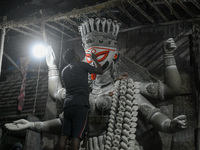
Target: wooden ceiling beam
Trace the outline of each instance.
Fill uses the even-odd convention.
[[[175,1],[181,6],[179,7],[182,7],[193,19],[195,16],[183,3],[179,0]]]
[[[45,25],[61,33],[70,38],[74,38],[70,35],[69,35],[57,28],[52,25],[48,24],[50,23],[45,23]]]
[[[173,15],[174,13],[174,17],[175,15],[177,19],[182,20],[182,19],[179,15],[173,8],[170,3],[166,0],[164,0],[165,4],[172,13]]]
[[[60,21],[55,21],[55,23],[65,28],[66,28],[71,31],[77,34],[79,34],[79,33],[69,27],[63,23],[59,22]]]
[[[11,29],[18,32],[31,37],[35,39],[40,39],[42,37],[39,37],[24,31],[17,28],[9,28]]]
[[[46,30],[46,34],[50,34],[55,37],[59,39],[61,38],[55,34],[50,31],[52,30]],[[37,25],[30,25],[40,30],[41,31],[42,31],[41,26]]]
[[[153,0],[152,4],[153,3],[157,5],[164,4],[164,0]],[[168,0],[168,2],[172,3],[176,3],[176,0]],[[181,0],[185,2],[190,2],[190,0]]]
[[[67,19],[64,21],[68,22],[73,25],[77,27],[78,27],[78,24],[74,21],[71,19]]]
[[[165,21],[166,22],[170,21],[168,19],[161,11],[151,0],[146,0],[159,14]]]
[[[129,4],[132,6],[137,10],[145,17],[152,23],[155,23],[154,19],[152,18],[144,11],[136,4],[134,4],[136,3],[131,0],[128,0]]]
[[[124,27],[128,27],[128,25],[126,24],[118,18],[111,13],[110,14],[109,10],[105,9],[104,12],[110,16],[113,20],[117,20],[117,22],[120,22]]]
[[[35,24],[38,24],[42,22],[49,22],[54,21],[65,20],[71,18],[79,18],[83,15],[91,14],[92,13],[99,12],[104,9],[113,7],[119,5],[119,3],[123,2],[127,2],[129,0],[109,0],[109,1],[91,6],[79,9],[73,9],[72,11],[65,13],[60,13],[56,15],[48,16],[44,16],[41,18],[32,18],[24,20],[18,21],[9,21],[1,23],[0,26],[1,29],[5,28],[18,27]]]
[[[42,36],[41,32],[39,32],[27,26],[21,27],[24,29],[30,30],[30,31],[35,33],[39,36]]]
[[[50,31],[47,31],[46,34],[50,34],[55,37],[59,39],[61,39],[61,37],[57,35]],[[48,40],[50,38],[47,38],[47,42]]]
[[[200,8],[200,4],[195,0],[190,0],[199,10]]]
[[[138,25],[142,25],[143,24],[136,19],[126,10],[121,6],[118,6],[118,7],[122,12],[126,14],[128,18],[132,20],[132,21]]]
[[[20,70],[19,66],[15,63],[9,55],[4,52],[5,53],[3,53],[6,58],[19,70]]]

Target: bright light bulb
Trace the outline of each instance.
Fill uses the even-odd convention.
[[[46,47],[44,45],[40,44],[35,46],[34,45],[33,52],[33,53],[36,57],[41,58],[45,56],[46,52]]]

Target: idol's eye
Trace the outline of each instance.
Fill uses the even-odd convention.
[[[98,62],[104,61],[107,57],[109,53],[109,51],[101,51],[103,52],[96,53],[97,58]]]

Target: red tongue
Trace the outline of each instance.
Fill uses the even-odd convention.
[[[94,80],[95,80],[96,76],[96,74],[92,73],[91,75],[91,79]]]

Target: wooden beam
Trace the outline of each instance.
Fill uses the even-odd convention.
[[[56,23],[65,28],[66,28],[71,31],[77,34],[79,34],[79,33],[69,27],[63,23],[59,22],[60,21],[55,21],[55,23]]]
[[[1,39],[0,52],[0,77],[1,75],[2,61],[3,57],[4,49],[4,45],[6,33],[6,28],[4,28],[3,30],[2,28]]]
[[[54,26],[49,24],[50,23],[46,23],[46,25],[55,30],[65,35],[70,38],[74,38],[72,36],[65,33],[59,29],[55,27]]]
[[[169,21],[166,16],[162,13],[160,9],[153,3],[152,2],[151,0],[147,0],[147,1],[159,14],[165,21],[166,22],[168,22]]]
[[[164,0],[153,0],[153,3],[157,5],[164,4]],[[171,3],[176,3],[176,0],[167,0]],[[190,0],[182,0],[185,2],[190,2]]]
[[[153,19],[144,11],[137,5],[131,0],[128,0],[128,1],[130,4],[131,5],[136,9],[145,17],[152,23],[155,23],[154,19]]]
[[[179,0],[175,1],[189,14],[193,19],[195,16],[183,3]]]
[[[177,19],[182,20],[182,19],[179,15],[173,8],[170,3],[166,0],[164,0],[165,4],[174,15],[175,15]]]
[[[7,56],[9,55],[4,52],[4,56],[15,66],[18,70],[20,70],[19,66],[14,62],[10,56]]]
[[[122,6],[118,6],[118,7],[122,12],[126,14],[128,18],[132,20],[132,21],[138,25],[142,25],[142,23],[140,22],[131,15],[130,15],[128,11],[123,8]]]
[[[24,31],[17,28],[9,28],[11,29],[18,32],[31,37],[36,39],[40,39],[42,37],[39,37]]]
[[[200,4],[195,0],[190,0],[199,10],[200,8]]]
[[[55,34],[50,31],[52,30],[47,30],[49,31],[45,34],[49,33],[47,34],[50,34],[55,37],[60,39],[60,37]],[[42,30],[41,26],[37,25],[30,25],[36,28],[41,31],[42,31]]]
[[[123,22],[118,18],[116,17],[106,9],[103,11],[110,16],[113,20],[117,20],[117,22],[120,22],[124,27],[128,27],[128,25]]]
[[[78,27],[78,24],[74,21],[71,19],[66,19],[66,22],[68,22],[76,27]]]
[[[29,30],[32,32],[36,33],[38,36],[42,36],[41,32],[39,32],[27,26],[23,26],[22,28]]]
[[[17,22],[13,21],[9,21],[4,23],[4,22],[0,24],[0,27],[1,29],[6,28],[20,27],[28,25],[37,24],[41,23],[42,22],[48,22],[55,21],[64,20],[72,18],[79,18],[83,15],[85,15],[90,14],[95,12],[99,12],[104,9],[113,7],[118,5],[122,2],[126,2],[129,0],[110,0],[103,3],[87,7],[79,9],[73,9],[72,11],[65,13],[60,13],[56,15],[49,16],[45,16],[42,18],[31,18],[26,20],[22,20]]]

